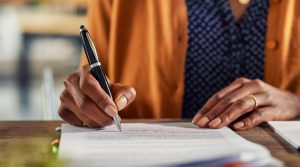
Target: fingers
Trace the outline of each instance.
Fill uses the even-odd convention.
[[[250,129],[264,122],[272,120],[272,113],[271,115],[273,108],[271,107],[266,107],[258,109],[255,111],[249,116],[238,122],[234,124],[233,128],[236,130],[245,130]]]
[[[202,111],[201,116],[197,115],[197,122],[193,122],[201,127],[207,127],[208,123],[213,120],[215,120],[213,123],[211,123],[212,127],[218,127],[223,121],[227,122],[228,121],[217,119],[216,121],[216,117],[225,112],[225,113],[229,112],[227,110],[230,108],[243,113],[246,111],[247,113],[247,109],[239,108],[239,104],[240,105],[246,102],[248,97],[253,94],[257,94],[264,91],[265,89],[264,83],[262,81],[256,80],[251,81],[246,79],[238,79],[238,80],[226,88],[225,88],[213,96],[219,98],[213,98],[214,102],[210,103],[215,105],[214,106],[210,106],[210,110],[205,109],[203,109],[208,111]],[[260,103],[267,105],[268,101],[268,98],[263,98],[261,99],[263,103]],[[228,92],[228,94],[224,96],[224,92]],[[232,90],[229,94],[228,90]],[[231,122],[231,119],[227,120]],[[237,88],[235,89],[233,91],[233,88]],[[231,105],[235,104],[233,107]]]
[[[60,117],[65,121],[72,125],[77,126],[81,126],[83,125],[83,121],[78,118],[73,112],[67,109],[62,106],[60,106],[59,111],[59,113],[58,111]]]
[[[240,116],[250,111],[251,111],[255,108],[262,106],[266,106],[271,105],[271,103],[270,99],[267,94],[263,93],[259,93],[257,94],[255,93],[260,92],[260,89],[249,83],[249,85],[246,85],[225,97],[212,109],[204,114],[202,118],[198,121],[198,125],[201,127],[206,127],[206,125],[210,120],[211,122],[209,127],[212,128],[218,128],[226,126]],[[221,113],[221,120],[216,118],[220,115]],[[249,96],[254,94],[254,97]],[[212,121],[215,120],[214,122]]]
[[[82,115],[80,120],[71,110],[69,110],[61,106],[59,110],[59,114],[61,118],[70,124],[76,126],[86,126],[90,128],[100,128],[104,126],[100,125],[94,121],[86,117],[83,118]],[[86,121],[81,121],[84,120]]]
[[[235,102],[227,109],[214,119],[208,124],[208,127],[213,128],[221,128],[227,126],[241,116],[249,112],[254,110],[259,104],[256,102],[260,101],[260,104],[263,105],[262,102],[267,103],[269,102],[265,101],[265,94],[256,94],[258,95],[254,95],[256,99],[255,101],[252,97],[248,96],[238,100]]]
[[[220,128],[228,125],[244,114],[249,112],[253,110],[254,108],[266,106],[271,106],[272,104],[271,98],[269,96],[266,84],[259,80],[255,80],[251,81],[249,80],[241,79],[236,81],[232,84],[214,95],[203,108],[200,112],[196,114],[193,120],[193,123],[201,127]],[[252,97],[249,95],[255,95]]]
[[[217,93],[220,98],[224,97],[234,91],[245,85],[245,84],[250,82],[252,81],[246,78],[240,78],[236,80],[228,86],[223,89]]]
[[[116,104],[119,111],[123,109],[129,105],[134,100],[136,96],[136,92],[134,88],[127,86],[125,86],[121,84],[113,84],[112,87],[112,93],[114,97],[115,101],[115,105]]]
[[[250,80],[245,78],[239,78],[227,87],[218,92],[211,97],[201,109],[202,110],[198,111],[192,121],[193,124],[197,124],[201,118],[205,113],[209,111],[217,105],[219,101],[229,94],[243,86],[245,84],[249,82],[250,82]],[[224,100],[225,104],[232,100]],[[216,108],[214,109],[218,109],[220,108]]]
[[[74,74],[74,75],[69,76],[64,82],[65,87],[68,92],[73,100],[75,104],[76,108],[71,111],[75,112],[75,114],[79,115],[79,112],[82,116],[82,114],[86,116],[90,119],[96,122],[100,126],[110,125],[112,121],[112,118],[107,113],[113,113],[111,112],[117,113],[116,109],[112,108],[106,108],[106,113],[105,113],[100,109],[98,107],[89,97],[82,93],[80,88],[79,87],[79,75]],[[100,100],[99,103],[104,102],[106,101],[104,100]],[[99,105],[104,105],[103,103]],[[103,96],[99,96],[102,97],[103,99]],[[83,121],[86,123],[88,122]],[[107,111],[110,110],[109,112]]]
[[[80,82],[80,91],[82,92],[97,105],[97,107],[103,111],[107,114],[112,117],[116,116],[118,114],[117,109],[117,108],[114,103],[110,96],[106,94],[106,93],[101,87],[96,79],[91,75],[89,70],[81,70],[80,79],[79,84]]]
[[[258,85],[254,82],[248,82],[244,83],[244,85],[239,87],[229,94],[219,99],[215,99],[215,100],[214,104],[216,105],[209,110],[204,113],[202,113],[202,117],[198,118],[198,122],[194,122],[201,127],[207,127],[207,125],[210,121],[215,120],[214,123],[211,123],[211,125],[216,125],[212,127],[214,127],[222,123],[222,120],[218,119],[216,120],[215,121],[216,117],[230,108],[235,108],[233,109],[239,111],[244,112],[243,108],[238,108],[243,106],[248,100],[249,102],[249,95],[255,94],[259,92],[261,92],[261,88],[257,86]],[[251,102],[253,103],[253,99]]]
[[[97,80],[90,74],[90,70],[88,66],[84,66],[78,70],[80,71],[70,75],[64,80],[64,84],[65,88],[61,95],[61,106],[59,110],[59,114],[63,119],[71,124],[78,126],[85,124],[89,127],[101,127],[106,126],[112,124],[113,120],[112,117],[114,117],[118,114],[118,110],[122,110],[127,106],[135,99],[136,93],[134,89],[130,87],[119,84],[112,84],[112,93],[114,97],[115,101],[108,95],[104,91],[101,87]]]
[[[83,126],[83,124],[86,124],[87,127],[94,128],[102,127],[106,124],[101,123],[97,123],[97,121],[92,120],[77,108],[75,103],[73,99],[66,89],[61,93],[60,100],[61,98],[61,105],[59,111],[59,115],[67,122],[73,125],[78,126]],[[80,121],[80,124],[79,122],[77,119],[81,120]]]

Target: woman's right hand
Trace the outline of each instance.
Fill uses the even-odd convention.
[[[79,69],[79,71],[68,76],[64,81],[64,85],[65,87],[60,96],[61,104],[59,110],[59,114],[62,119],[71,124],[77,126],[86,126],[92,128],[97,128],[106,126],[111,125],[113,121],[112,117],[116,116],[118,112],[126,107],[135,99],[136,93],[135,89],[118,83],[114,84],[110,84],[111,89],[114,101],[109,97],[101,87],[97,80],[92,76],[88,64]]]

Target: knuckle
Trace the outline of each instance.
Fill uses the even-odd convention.
[[[67,111],[61,106],[58,113],[60,117],[64,119],[66,116],[67,115],[68,115]]]
[[[87,64],[83,65],[79,70],[79,72],[91,71],[90,70],[89,65]]]
[[[267,102],[271,102],[272,96],[268,93],[264,94],[265,97],[264,97]]]
[[[76,104],[77,102],[77,106],[81,112],[83,112],[87,111],[90,105],[87,103],[89,103],[86,97],[80,97],[79,99],[78,97]]]
[[[208,110],[208,108],[209,107],[205,106],[201,108],[202,109],[198,111],[198,113],[203,115],[204,113],[205,115]]]
[[[65,117],[64,116],[64,111],[61,109],[59,109],[58,113],[61,118]]]
[[[246,107],[247,103],[243,100],[239,99],[241,100],[237,100],[234,105],[236,109],[237,108],[242,108]]]
[[[109,103],[110,105],[110,100],[109,96],[105,95],[101,95],[98,97],[97,104],[101,109],[104,109]]]
[[[244,83],[248,81],[248,79],[244,77],[241,77],[237,79],[237,82]]]
[[[63,81],[64,86],[67,87],[69,83],[69,77],[66,77]]]
[[[223,124],[229,124],[230,122],[230,120],[227,114],[226,114],[222,116],[221,119]]]
[[[249,122],[248,126],[251,127],[255,124],[256,120],[255,122],[256,119],[255,116],[250,116],[249,118]]]
[[[218,101],[222,98],[220,94],[218,93],[213,96],[213,100]]]
[[[61,102],[65,102],[65,97],[63,93],[61,93],[59,97]]]
[[[229,112],[224,114],[224,118],[225,116],[228,121],[232,121],[232,120],[234,116],[233,112],[234,113],[234,111],[232,112]]]
[[[87,77],[80,82],[79,86],[81,90],[85,92],[89,90],[91,90],[89,89],[95,87],[95,86],[90,75],[87,76]]]
[[[217,112],[210,112],[206,114],[205,114],[208,119],[211,120],[217,116]]]
[[[247,128],[249,128],[251,125],[252,124],[250,118],[247,118],[243,120],[243,121],[245,125],[243,125]]]
[[[59,97],[61,102],[65,102],[66,98],[68,97],[68,93],[66,89],[64,89],[61,93]]]
[[[226,106],[232,103],[232,98],[231,97],[227,97],[222,100],[222,105],[225,105]]]
[[[262,119],[264,119],[264,111],[262,110],[257,110],[256,112],[257,118]]]
[[[65,87],[66,87],[71,84],[71,85],[78,81],[79,77],[78,73],[74,73],[69,75],[64,79],[64,81],[63,82]]]
[[[267,94],[266,92],[265,97],[266,102],[273,106],[275,105],[274,101],[274,97],[268,93]]]
[[[264,82],[258,79],[254,79],[256,80],[253,80],[253,84],[258,87],[263,88],[264,84]]]
[[[263,116],[262,117],[263,113],[262,111],[256,111],[255,114],[254,113],[251,117],[250,115],[250,127],[253,127],[257,125],[265,120]]]

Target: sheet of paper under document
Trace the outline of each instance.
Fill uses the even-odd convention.
[[[284,139],[296,149],[299,151],[300,151],[300,121],[270,121],[268,123],[274,131]]]
[[[62,132],[59,153],[59,157],[68,159],[70,167],[87,167],[110,166],[127,166],[131,167],[138,166],[207,166],[221,166],[229,162],[242,161],[248,166],[282,166],[281,162],[271,157],[269,151],[263,146],[247,141],[228,128],[218,129],[202,129],[190,123],[161,123],[157,124],[137,123],[122,123],[123,131],[119,132],[114,125],[101,129],[92,129],[76,127],[66,124],[62,124]]]

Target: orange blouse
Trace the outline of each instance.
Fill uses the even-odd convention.
[[[188,40],[188,21],[187,10],[185,0],[91,0],[89,4],[88,27],[93,38],[102,63],[105,71],[111,81],[133,86],[137,92],[136,100],[124,111],[120,112],[121,116],[127,118],[177,118],[181,117],[184,86],[184,76],[186,52]],[[266,47],[265,80],[266,82],[279,88],[288,90],[300,96],[300,0],[271,0],[268,19],[268,30],[266,40]],[[82,65],[87,63],[84,55],[82,58]]]

